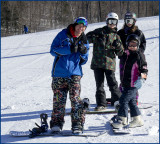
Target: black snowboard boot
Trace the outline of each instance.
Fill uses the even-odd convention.
[[[51,130],[53,133],[62,131],[64,122],[56,122],[56,123],[51,120],[50,122],[50,126]]]
[[[76,135],[82,134],[83,132],[83,125],[79,122],[75,122],[77,123],[72,123],[72,133]]]

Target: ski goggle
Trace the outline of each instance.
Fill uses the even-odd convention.
[[[75,23],[79,24],[83,24],[86,28],[88,25],[88,23],[86,19],[83,19],[79,18],[81,19],[76,19]]]
[[[116,25],[118,22],[118,20],[114,19],[109,19],[106,21],[108,22],[106,23],[111,25],[112,24]]]
[[[138,47],[138,42],[136,41],[130,41],[128,45],[128,47]]]
[[[125,19],[125,23],[128,24],[133,24],[134,22],[134,20],[132,19]]]
[[[137,44],[129,44],[128,47],[137,47],[139,45]]]

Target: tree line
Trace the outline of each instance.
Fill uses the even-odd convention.
[[[5,36],[21,34],[23,33],[23,26],[26,25],[29,29],[30,33],[43,31],[66,27],[68,24],[73,23],[74,19],[79,16],[83,16],[87,18],[88,23],[101,22],[105,21],[106,15],[110,12],[114,12],[118,14],[120,19],[124,19],[124,14],[128,11],[136,13],[137,17],[143,17],[154,16],[159,15],[159,1],[1,1],[1,37]]]

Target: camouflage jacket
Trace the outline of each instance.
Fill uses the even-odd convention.
[[[89,43],[93,43],[93,55],[91,65],[91,69],[101,68],[104,69],[111,70],[115,71],[116,65],[116,55],[119,56],[120,56],[123,54],[124,50],[123,45],[121,41],[119,36],[117,34],[117,29],[112,29],[106,26],[105,26],[102,28],[95,29],[95,30],[90,32],[86,35],[89,42]]]

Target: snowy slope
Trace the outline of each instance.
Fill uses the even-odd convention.
[[[145,52],[149,71],[148,79],[139,92],[140,94],[139,101],[154,106],[150,109],[142,110],[142,113],[145,124],[143,127],[132,129],[133,134],[121,136],[115,136],[110,130],[110,125],[107,123],[114,114],[92,115],[86,115],[85,131],[97,132],[107,130],[107,133],[96,138],[70,137],[47,137],[30,139],[28,138],[14,138],[9,136],[9,131],[14,130],[18,131],[22,130],[26,131],[33,128],[35,122],[40,123],[39,114],[43,112],[47,113],[49,116],[48,122],[49,122],[52,108],[52,102],[53,94],[51,88],[51,70],[54,58],[49,53],[51,43],[54,38],[61,29],[36,33],[24,35],[20,35],[1,38],[1,142],[4,143],[73,143],[144,143],[159,143],[159,17],[149,17],[145,18],[140,18],[137,20],[137,24],[144,33],[147,40],[147,47]],[[92,57],[92,43],[90,49],[89,61],[83,67],[83,71],[84,75],[81,82],[82,87],[81,98],[89,97],[91,103],[95,104],[95,82],[93,72],[90,68],[91,59]],[[106,24],[104,23],[89,24],[86,33],[97,28],[104,26]],[[65,121],[64,130],[70,130],[71,124],[70,116],[65,116]],[[117,80],[119,83],[119,78],[118,59],[117,60],[117,67],[116,74]],[[105,85],[106,95],[110,98],[110,93],[106,83]],[[70,102],[68,98],[67,102],[66,109],[70,110]],[[120,20],[118,27],[119,30],[123,24],[123,20]]]

